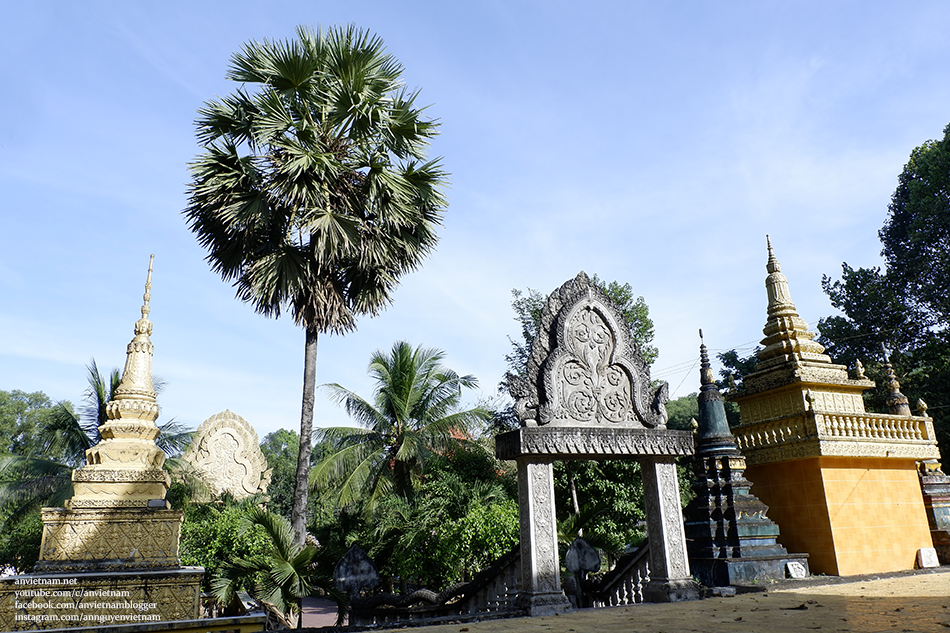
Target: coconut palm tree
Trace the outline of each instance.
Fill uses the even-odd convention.
[[[351,331],[359,314],[376,314],[388,304],[401,276],[419,266],[438,241],[435,231],[447,203],[441,191],[447,179],[437,160],[426,160],[427,141],[436,135],[438,123],[425,117],[415,103],[418,93],[407,91],[401,80],[402,67],[376,36],[351,26],[317,31],[298,27],[296,40],[250,42],[232,57],[227,77],[242,84],[234,94],[205,104],[198,112],[197,137],[204,150],[190,166],[192,178],[185,215],[213,270],[235,285],[237,296],[263,315],[277,317],[288,309],[305,332],[304,376],[299,447],[292,520],[298,546],[304,543],[318,335]]]
[[[332,396],[361,427],[338,427],[321,430],[324,438],[330,440],[335,449],[314,467],[311,480],[315,488],[331,492],[341,507],[362,500],[370,512],[384,495],[394,494],[408,499],[412,496],[428,459],[433,453],[444,454],[466,441],[473,424],[489,419],[490,411],[480,407],[463,410],[461,406],[462,387],[476,387],[477,381],[472,375],[460,376],[441,364],[445,354],[439,350],[412,346],[405,342],[397,342],[389,354],[377,351],[373,354],[368,371],[376,382],[374,398],[370,401],[337,384],[324,385]]]
[[[346,606],[346,596],[336,588],[331,576],[326,570],[332,569],[335,562],[328,559],[325,551],[314,542],[301,546],[294,544],[294,531],[287,520],[258,506],[250,506],[241,529],[241,535],[253,525],[261,526],[268,537],[270,548],[266,554],[245,558],[239,558],[224,565],[221,575],[212,582],[212,595],[221,604],[230,604],[240,586],[249,586],[252,595],[269,609],[277,613],[286,627],[299,627],[302,599],[312,594],[316,589],[320,589],[338,604],[338,623],[342,623]]]

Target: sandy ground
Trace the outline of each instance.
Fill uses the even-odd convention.
[[[950,566],[935,569],[847,578],[821,577],[777,583],[762,590],[737,595],[676,604],[649,604],[626,607],[581,610],[558,616],[453,623],[411,629],[426,633],[582,633],[652,633],[709,632],[789,633],[807,631],[872,633],[882,631],[919,632],[925,633],[950,632]],[[315,614],[305,615],[304,627],[326,626],[325,614],[318,624]]]

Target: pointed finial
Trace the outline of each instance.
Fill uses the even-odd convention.
[[[736,447],[729,428],[721,395],[715,380],[710,364],[707,350],[700,330],[701,344],[700,348],[701,360],[701,385],[698,397],[699,416],[697,438],[699,445],[698,450],[700,454],[734,451]]]
[[[699,334],[701,341],[700,351],[701,355],[701,385],[715,384],[715,379],[712,372],[711,366],[709,361],[707,349],[703,341],[703,336],[701,328]]]
[[[808,330],[808,324],[799,316],[791,298],[788,281],[782,272],[771,243],[770,236],[767,235],[768,262],[767,267],[768,274],[765,281],[768,300],[767,321],[763,331],[765,337],[761,342],[764,347],[757,353],[757,372],[782,363],[796,363],[801,361],[831,363],[830,358],[824,354],[824,347],[814,341],[815,334]]]
[[[150,259],[145,287],[145,292],[143,296],[142,317],[146,319],[150,311],[149,303],[151,296],[150,292],[151,288],[151,279],[153,268],[154,254],[150,254]]]
[[[151,291],[151,279],[153,267],[154,254],[151,254],[145,287],[145,292],[143,296],[143,304],[141,310],[142,318],[135,323],[135,335],[143,334],[148,335],[152,335],[152,324],[148,318],[150,311],[149,303],[151,298],[150,289]]]
[[[781,270],[780,264],[774,254],[773,248],[770,241],[770,237],[768,234],[766,235],[767,241],[768,258],[767,265],[767,272],[772,273],[780,272]]]
[[[897,378],[892,365],[888,358],[889,354],[887,349],[882,343],[882,350],[884,354],[888,394],[886,401],[889,413],[894,415],[911,416],[911,411],[907,397],[900,392],[900,384]]]

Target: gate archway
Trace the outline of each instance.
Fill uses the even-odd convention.
[[[572,459],[637,459],[641,463],[650,547],[651,578],[643,594],[647,601],[666,602],[698,598],[698,590],[689,573],[675,457],[694,453],[691,433],[666,429],[667,383],[654,388],[645,362],[631,339],[626,324],[611,300],[582,272],[550,295],[542,312],[540,331],[532,345],[525,379],[508,376],[521,428],[496,437],[496,454],[500,459],[516,460],[518,471],[522,570],[521,601],[530,615],[547,615],[571,610],[570,604],[561,588],[553,478],[553,462]]]

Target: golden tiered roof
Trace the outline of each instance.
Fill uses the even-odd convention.
[[[751,464],[823,455],[893,457],[924,459],[938,456],[931,418],[924,416],[911,416],[909,409],[902,415],[869,413],[865,411],[863,391],[876,386],[860,372],[854,379],[849,376],[847,367],[833,363],[797,311],[791,296],[789,285],[767,235],[768,252],[766,286],[768,297],[767,321],[763,329],[762,349],[757,353],[756,371],[743,378],[741,389],[730,394],[730,399],[739,403],[741,420],[734,432],[737,442]]]

